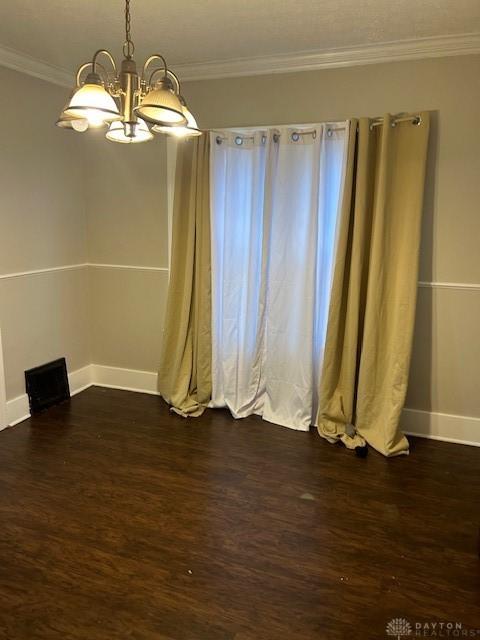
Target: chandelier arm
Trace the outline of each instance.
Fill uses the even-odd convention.
[[[169,69],[167,69],[167,71],[168,75],[172,77],[176,86],[176,91],[179,96],[180,94],[180,82],[178,77],[174,72]]]
[[[91,61],[81,65],[78,69],[76,75],[76,88],[80,88],[81,84],[80,83],[80,79],[82,72],[86,69],[93,66]],[[104,66],[100,63],[96,62],[97,67],[99,67],[102,72],[104,76],[104,80],[108,82],[108,77],[107,72]]]
[[[161,60],[163,64],[163,69],[158,69],[158,71],[163,70],[165,78],[166,76],[167,78],[168,70],[168,69],[166,61],[164,57],[160,54],[153,54],[146,60],[143,66],[142,74],[141,79],[144,82],[145,78],[146,71],[151,62],[155,60]]]
[[[175,91],[179,96],[180,92],[180,83],[178,78],[174,72],[167,68],[165,73],[165,69],[156,68],[151,74],[148,82],[149,86],[152,86],[152,81],[154,77],[157,73],[163,72],[166,78],[167,77],[171,77],[177,90]]]
[[[112,65],[115,75],[116,76],[118,76],[118,72],[117,67],[115,61],[113,57],[109,51],[105,49],[101,49],[96,51],[92,59],[92,69],[95,74],[96,70],[96,65],[101,66],[100,65],[97,61],[98,56],[102,54],[104,54],[110,61]]]

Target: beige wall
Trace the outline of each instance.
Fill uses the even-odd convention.
[[[102,136],[84,135],[84,150],[86,167],[89,263],[115,266],[90,269],[92,362],[103,365],[150,371],[155,371],[158,366],[168,274],[168,227],[166,181],[166,141],[162,136],[149,143],[138,145],[124,145],[106,142]],[[149,267],[155,270],[146,270],[138,267]]]
[[[130,265],[164,267],[168,266],[168,246],[166,188],[166,144],[164,136],[157,136],[152,142],[135,145],[119,144],[106,141],[102,131],[85,133],[82,140],[85,159],[88,232],[88,247],[89,261],[93,263],[124,264]]]
[[[86,245],[85,186],[79,136],[72,132],[63,132],[54,126],[55,119],[66,98],[67,91],[43,81],[0,67],[0,84],[9,89],[0,92],[0,111],[2,118],[0,138],[0,325],[3,339],[7,400],[25,393],[23,371],[64,354],[71,371],[90,363],[87,314],[88,308],[87,274],[85,269],[54,272],[3,278],[9,274],[86,262]]]
[[[440,288],[419,288],[417,327],[407,407],[480,417],[480,327],[480,128],[478,124],[480,97],[480,56],[459,57],[385,64],[282,75],[259,76],[184,83],[184,93],[201,126],[205,128],[313,122],[348,118],[354,116],[376,116],[388,112],[434,110],[424,216],[420,279],[427,282],[472,283],[479,286],[472,289]]]
[[[9,89],[0,91],[0,110],[3,124],[0,133],[0,174],[1,178],[0,205],[0,274],[83,262],[86,255],[86,239],[83,161],[80,155],[80,135],[70,131],[65,132],[53,125],[69,91],[46,82],[0,67],[0,83]]]
[[[101,268],[90,270],[91,313],[92,361],[96,364],[146,371],[156,371],[158,366],[162,335],[163,320],[168,282],[168,271],[145,271],[138,269]]]
[[[119,145],[104,141],[103,132],[90,131],[84,136],[54,127],[55,119],[66,99],[69,90],[0,67],[0,81],[9,85],[10,92],[0,94],[0,111],[8,124],[0,135],[0,172],[2,183],[0,194],[0,327],[3,339],[7,400],[25,393],[24,370],[65,355],[70,372],[91,363],[155,371],[158,362],[168,275],[168,232],[166,194],[166,142],[161,138],[146,146]],[[6,277],[10,274],[87,263],[115,266],[76,269]],[[35,117],[31,117],[33,104]]]

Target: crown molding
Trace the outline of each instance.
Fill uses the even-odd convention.
[[[19,51],[0,45],[0,65],[63,87],[72,87],[75,79],[73,73],[70,73],[64,69],[55,66],[32,57]]]
[[[381,43],[375,43],[362,46],[348,47],[327,50],[307,51],[284,55],[284,54],[185,64],[173,65],[174,70],[181,76],[182,80],[196,80],[295,72],[364,65],[370,64],[440,57],[480,54],[480,33],[441,36]],[[19,51],[0,45],[0,65],[41,79],[63,87],[72,87],[73,75],[66,70],[34,58]]]
[[[285,55],[275,55],[179,65],[175,65],[175,72],[179,74],[182,80],[195,80],[295,72],[362,65],[427,58],[476,54],[480,54],[480,33],[442,36],[382,43],[369,44],[364,46],[301,52]]]

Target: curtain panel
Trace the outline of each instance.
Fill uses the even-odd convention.
[[[429,113],[422,113],[418,126],[409,121],[394,124],[391,116],[386,115],[381,126],[373,127],[367,118],[351,122],[345,186],[340,216],[340,228],[336,255],[323,368],[320,383],[320,404],[317,421],[319,433],[330,441],[340,440],[351,449],[367,442],[386,457],[408,453],[408,442],[398,426],[406,395],[415,316],[422,209],[429,129]]]
[[[211,277],[210,224],[210,182],[209,167],[210,145],[209,135],[178,144],[173,213],[170,277],[158,382],[160,393],[176,412],[185,416],[199,416],[211,400]]]
[[[227,406],[236,418],[256,413],[271,422],[299,430],[308,430],[315,420],[318,408],[318,387],[324,349],[339,210],[344,179],[348,122],[292,128],[286,127],[271,130],[248,132],[240,136],[234,132],[223,131],[221,139],[213,132],[211,160],[212,208],[212,404],[216,407]]]

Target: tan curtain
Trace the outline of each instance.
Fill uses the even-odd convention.
[[[161,360],[158,377],[159,391],[166,401],[181,415],[199,416],[211,398],[211,269],[210,236],[209,135],[204,135],[193,140],[181,141],[178,146],[174,200],[170,277]]]
[[[372,128],[367,118],[351,122],[346,180],[343,198],[324,359],[319,395],[318,430],[321,435],[331,441],[341,440],[350,448],[363,445],[365,441],[386,456],[408,453],[408,441],[399,429],[399,421],[406,394],[415,314],[419,245],[429,126],[429,113],[422,113],[419,126],[405,121],[392,126],[392,118],[386,115],[381,126]]]

